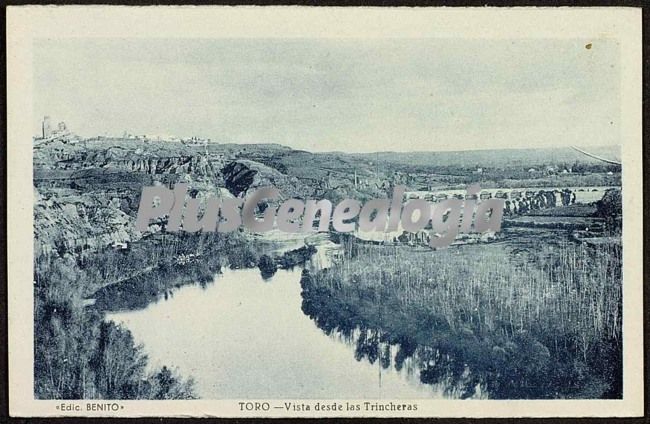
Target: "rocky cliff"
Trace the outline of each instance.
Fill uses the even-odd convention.
[[[142,187],[158,184],[170,187],[179,182],[188,182],[190,191],[202,198],[211,194],[223,197],[246,194],[258,187],[271,185],[280,189],[284,197],[302,197],[307,190],[295,177],[290,177],[275,169],[252,160],[242,159],[233,160],[223,153],[211,152],[194,147],[171,143],[146,143],[130,140],[89,140],[74,145],[57,142],[34,147],[34,239],[36,256],[62,256],[79,254],[111,247],[119,248],[125,244],[139,240],[144,235],[135,230],[135,223]],[[161,227],[153,224],[148,231],[157,231]]]
[[[140,238],[141,234],[135,230],[132,217],[124,211],[121,199],[100,194],[83,194],[76,190],[64,189],[47,190],[43,193],[34,188],[34,242],[35,256],[65,256],[69,254],[78,254],[88,250],[97,250],[108,247],[116,243],[126,243]]]

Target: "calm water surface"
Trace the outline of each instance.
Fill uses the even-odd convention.
[[[206,286],[192,285],[183,287],[140,310],[107,313],[107,318],[130,328],[137,343],[142,343],[153,367],[168,366],[176,367],[182,375],[194,377],[199,396],[209,399],[232,398],[429,398],[443,397],[440,387],[422,384],[412,367],[405,366],[399,372],[392,367],[385,369],[366,360],[356,361],[353,342],[335,334],[327,336],[301,309],[300,269],[289,271],[280,270],[269,280],[263,280],[258,269],[246,270],[227,270]]]

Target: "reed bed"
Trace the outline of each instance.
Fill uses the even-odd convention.
[[[554,245],[541,245],[538,250],[514,254],[512,248],[502,244],[454,247],[437,251],[418,251],[405,246],[378,246],[346,241],[344,258],[339,264],[317,276],[317,284],[336,291],[354,290],[363,291],[366,298],[379,302],[388,297],[404,312],[414,307],[426,310],[445,321],[452,332],[469,332],[478,337],[486,337],[497,332],[507,337],[528,331],[552,349],[554,345],[580,352],[585,358],[590,350],[602,340],[621,340],[621,247],[608,245],[593,247],[565,242]]]

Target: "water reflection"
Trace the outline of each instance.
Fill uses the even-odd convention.
[[[169,300],[174,297],[174,292],[184,286],[191,284],[196,284],[200,287],[204,288],[213,283],[215,274],[222,271],[213,267],[205,267],[203,263],[197,263],[192,266],[176,267],[164,267],[152,270],[139,276],[122,281],[105,287],[97,291],[94,295],[94,307],[100,310],[111,311],[118,311],[123,310],[127,311],[147,308],[151,304],[163,300]]]
[[[326,289],[312,285],[308,272],[304,272],[301,281],[303,301],[302,309],[305,314],[312,318],[318,327],[326,334],[345,343],[353,349],[355,360],[377,365],[380,369],[400,372],[426,385],[447,398],[486,398],[487,394],[476,374],[471,373],[466,363],[452,354],[446,353],[438,347],[429,346],[418,344],[413,337],[405,334],[390,333],[379,328],[370,328],[355,310],[355,306],[348,304]],[[403,323],[414,333],[436,330],[430,326],[430,322],[423,321],[418,327],[417,322]],[[377,307],[378,315],[386,312]]]
[[[351,326],[348,331],[323,331],[301,310],[303,303],[300,284],[301,270],[279,270],[267,281],[263,280],[258,269],[227,270],[210,284],[184,286],[141,309],[109,313],[106,318],[123,324],[132,331],[136,341],[143,344],[152,366],[169,365],[177,367],[181,373],[195,378],[199,395],[208,399],[231,398],[413,398],[445,397],[443,386],[423,384],[409,358],[405,357],[398,362],[388,359],[396,354],[395,347],[384,342],[382,334],[369,330],[360,330]]]
[[[397,301],[385,285],[360,285],[353,274],[352,283],[347,285],[323,278],[318,281],[306,270],[301,279],[303,301],[301,308],[322,331],[343,341],[353,348],[356,359],[417,377],[418,382],[441,391],[446,398],[542,399],[573,396],[583,398],[616,397],[620,387],[615,374],[610,377],[621,363],[620,353],[615,342],[607,339],[597,346],[592,355],[581,356],[569,348],[568,342],[562,338],[553,352],[539,341],[540,335],[522,329],[508,333],[498,330],[477,334],[467,325],[451,327],[442,314],[414,305],[407,309]],[[330,270],[321,271],[326,275]]]
[[[322,239],[317,251],[305,264],[292,270],[278,269],[270,273],[257,269],[215,271],[200,264],[181,270],[163,270],[104,289],[97,294],[96,307],[114,312],[108,318],[125,324],[149,354],[152,366],[176,365],[182,374],[196,377],[199,395],[205,398],[432,398],[498,398],[503,399],[564,397],[563,390],[579,397],[615,397],[620,391],[616,382],[608,389],[601,375],[607,377],[622,360],[615,343],[600,343],[592,358],[604,358],[600,367],[589,370],[585,364],[588,358],[581,360],[570,348],[541,344],[538,336],[522,331],[507,333],[493,331],[479,336],[468,326],[453,328],[443,316],[413,304],[408,310],[398,303],[386,285],[336,284],[316,284],[312,277],[317,270],[325,274],[342,253],[340,246]],[[547,346],[556,348],[553,355]]]

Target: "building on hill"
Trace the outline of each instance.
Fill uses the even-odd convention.
[[[52,141],[58,140],[63,142],[72,144],[77,143],[81,138],[70,132],[65,122],[60,120],[55,129],[52,128],[50,116],[44,116],[41,127],[42,131],[40,137],[34,137],[34,144],[40,144]]]

